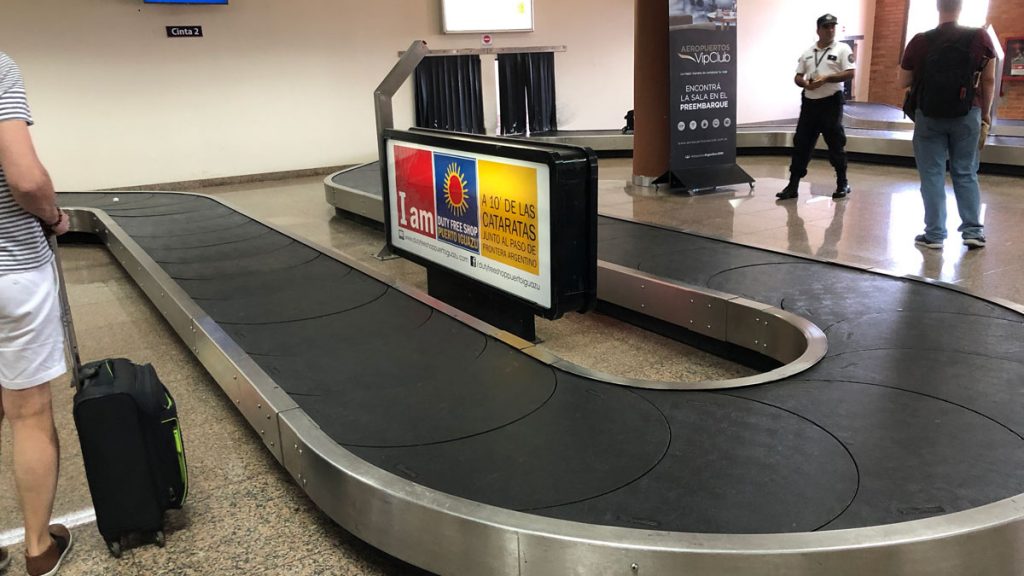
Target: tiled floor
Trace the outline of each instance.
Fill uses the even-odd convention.
[[[71,247],[64,250],[68,282],[84,359],[121,355],[152,362],[176,396],[186,436],[192,492],[185,511],[171,513],[167,549],[148,546],[131,549],[117,562],[108,554],[87,514],[78,521],[76,550],[62,574],[116,575],[121,574],[415,574],[421,572],[358,541],[317,510],[279,467],[216,386],[103,248]],[[1020,178],[983,176],[983,195],[989,247],[969,253],[957,240],[955,204],[950,205],[951,238],[940,252],[916,248],[911,239],[921,230],[922,211],[913,170],[861,164],[850,168],[854,192],[847,201],[832,202],[832,173],[826,162],[815,161],[798,200],[776,204],[774,195],[785,183],[786,159],[776,157],[741,158],[740,164],[759,181],[753,191],[743,187],[693,197],[628,187],[630,160],[602,160],[601,209],[606,214],[632,217],[747,243],[952,282],[988,296],[1024,302],[1024,262],[1018,257],[1024,231],[1018,224],[1024,214]],[[559,322],[538,321],[538,334],[554,353],[600,370],[641,378],[702,379],[746,373],[743,369],[598,315],[571,315]],[[373,258],[383,241],[380,231],[337,217],[326,203],[320,178],[203,189],[264,221],[348,255],[383,273],[423,287],[423,270],[402,260],[380,262]],[[55,409],[63,441],[62,474],[56,516],[67,516],[90,509],[77,443],[70,417],[70,391],[63,380],[55,386]],[[17,542],[18,516],[10,471],[9,428],[5,427],[0,465],[0,544]],[[19,545],[11,574],[23,573]]]
[[[793,252],[905,274],[917,275],[949,282],[990,297],[1024,302],[1024,260],[1019,256],[1024,243],[1024,231],[1019,224],[1024,216],[1024,182],[1020,177],[981,175],[982,211],[989,245],[984,249],[967,252],[956,230],[960,223],[952,192],[948,196],[948,238],[942,250],[916,248],[912,238],[923,231],[923,209],[914,169],[868,164],[851,165],[850,176],[853,192],[847,200],[833,202],[834,174],[826,161],[815,160],[796,200],[777,202],[773,195],[786,185],[788,162],[780,157],[740,157],[740,165],[758,180],[753,191],[744,186],[712,194],[690,196],[638,191],[618,182],[630,176],[629,160],[613,160],[602,162],[601,212],[610,215],[619,215],[681,228],[752,245]]]

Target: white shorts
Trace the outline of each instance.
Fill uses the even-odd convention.
[[[64,347],[64,339],[57,286],[58,279],[54,261],[28,272],[0,274],[0,387],[12,390],[23,390],[42,384],[62,375],[67,371]]]

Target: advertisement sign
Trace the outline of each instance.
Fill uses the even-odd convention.
[[[395,247],[512,295],[545,308],[552,307],[551,237],[550,228],[550,168],[545,164],[464,152],[434,146],[392,139],[387,141],[388,199],[390,238]]]
[[[1003,77],[1016,80],[1024,80],[1024,37],[1010,37],[1006,39],[1005,50],[1005,56],[1003,72]]]
[[[731,0],[710,1],[669,0],[670,101],[670,170],[673,176],[689,187],[709,187],[753,181],[736,164],[737,69],[737,24],[738,16],[736,2]]]

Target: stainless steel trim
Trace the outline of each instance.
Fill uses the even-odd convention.
[[[655,176],[633,175],[631,181],[633,186],[643,187],[648,188],[655,186],[654,182],[659,178]]]
[[[913,152],[911,139],[912,133],[895,131],[882,133],[886,137],[860,135],[847,132],[846,152],[901,157],[913,157]],[[775,127],[741,129],[737,131],[737,148],[792,148],[795,129],[781,129]],[[816,145],[816,149],[826,151],[827,147],[821,139]]]
[[[980,151],[981,163],[990,164],[996,164],[1014,166],[1020,166],[1024,165],[1024,147],[1002,145],[989,143]]]
[[[989,135],[1009,137],[1024,137],[1024,125],[1017,123],[1012,124],[1004,122],[1001,123],[994,118],[993,117],[994,124]]]
[[[938,286],[957,292],[983,300],[1021,314],[1024,314],[1024,305],[1003,298],[989,297],[981,297],[965,287],[959,285],[944,281],[911,274],[902,274],[892,273],[894,276],[907,279]]]
[[[413,483],[371,466],[334,442],[303,411],[297,410],[282,414],[283,436],[288,444],[286,460],[288,470],[317,505],[336,521],[361,539],[406,561],[439,574],[518,574],[519,557],[516,532],[484,518],[489,514],[499,518],[505,511],[447,495]]]
[[[599,299],[669,323],[717,340],[726,341],[727,327],[726,307],[724,303],[727,298],[658,278],[616,264],[598,261],[598,292]]]
[[[598,295],[600,299],[719,340],[733,343],[766,355],[783,363],[782,367],[756,376],[720,381],[684,382],[653,381],[616,376],[586,368],[560,358],[546,351],[530,354],[564,370],[584,377],[599,379],[630,387],[657,389],[719,389],[749,386],[777,380],[807,370],[821,359],[827,351],[827,342],[822,331],[807,320],[781,310],[773,310],[765,315],[764,321],[791,326],[792,330],[772,328],[771,335],[747,338],[736,323],[730,335],[727,311],[732,308],[734,320],[739,314],[738,300],[727,307],[726,302],[737,300],[735,296],[689,286],[629,269],[608,262],[598,261]],[[446,308],[446,313],[471,324],[480,321],[431,298],[431,305]],[[338,195],[352,194],[355,190],[333,183],[333,175],[325,179],[325,188],[338,190]],[[531,344],[516,338],[506,342],[525,350]],[[497,330],[484,323],[478,330],[493,336]],[[417,288],[402,289],[406,294],[420,299]],[[359,192],[365,198],[373,198],[379,206],[383,206],[379,198]],[[744,301],[745,305],[760,309],[760,304]]]
[[[418,64],[425,56],[428,50],[424,41],[420,40],[415,40],[376,89],[374,93],[374,99],[378,153],[382,182],[386,181],[387,167],[387,156],[386,145],[383,134],[386,129],[394,128],[394,117],[392,99],[404,83],[414,72]],[[380,212],[383,220],[383,204]],[[359,204],[364,204],[358,200],[353,200]],[[367,205],[367,210],[371,210]]]
[[[370,219],[383,224],[384,220],[384,203],[382,198],[350,187],[340,185],[332,180],[337,176],[349,170],[343,170],[327,176],[324,181],[327,202],[335,207]],[[352,205],[355,209],[349,209]]]
[[[625,134],[617,133],[607,134],[575,135],[570,132],[556,135],[531,135],[529,140],[533,141],[589,147],[596,151],[610,151],[633,150],[633,134]]]
[[[104,212],[97,210],[76,209],[68,211],[77,215],[72,221],[73,225],[78,222],[79,213],[83,219],[88,212],[94,220],[92,225],[78,231],[89,232],[98,228],[104,230],[100,235],[112,254],[143,291],[172,327],[189,349],[195,351],[195,338],[193,328],[193,319],[206,314],[187,295],[184,290],[153,261],[129,235]]]
[[[382,171],[386,156],[384,146],[383,131],[394,127],[394,119],[392,99],[428,52],[426,43],[421,40],[415,40],[376,89],[374,93],[375,112],[379,158],[382,164]]]
[[[808,320],[771,306],[724,293],[691,286],[599,260],[598,269],[598,293],[601,300],[767,356],[784,364],[780,368],[757,375],[736,379],[694,382],[651,381],[617,377],[592,371],[562,360],[555,364],[563,370],[632,387],[659,389],[700,390],[735,388],[772,382],[807,370],[823,358],[828,350],[827,339],[821,329]]]
[[[432,490],[372,467],[332,441],[301,409],[282,413],[282,437],[287,443],[285,467],[322,510],[363,540],[406,561],[439,574],[488,574],[557,576],[568,574],[689,574],[700,575],[823,574],[849,576],[870,573],[919,575],[1010,574],[1024,566],[1024,553],[1014,543],[1024,536],[1024,504],[1010,499],[956,515],[979,526],[977,533],[961,534],[954,525],[932,519],[867,529],[779,535],[729,535],[672,533],[597,526],[540,517],[479,504]]]
[[[203,365],[257,432],[273,455],[281,462],[280,437],[277,415],[280,411],[296,408],[295,402],[246,354],[227,335],[147,253],[103,211],[85,209],[67,209],[76,231],[95,233],[102,238],[110,251],[169,323],[185,344]],[[243,379],[248,386],[240,385]]]
[[[901,158],[913,158],[912,140],[913,132],[897,124],[895,129],[882,130],[848,129],[846,152]],[[780,149],[792,148],[796,126],[768,126],[742,126],[737,129],[736,144],[738,151],[753,148]],[[556,136],[531,136],[530,140],[585,146],[597,150],[633,150],[632,135],[611,133],[607,134],[572,134],[567,132]],[[989,142],[981,152],[981,163],[1011,166],[1024,166],[1024,147]],[[992,136],[1018,136],[1021,129],[1008,125],[1002,125]],[[827,145],[820,138],[815,149],[827,151]],[[640,187],[643,183],[633,182]]]
[[[912,131],[887,131],[872,135],[860,134],[848,131],[846,152],[906,158],[913,158]],[[775,127],[740,127],[737,132],[737,148],[741,150],[745,148],[792,148],[795,128]],[[981,162],[985,164],[993,164],[1009,166],[1024,166],[1024,147],[989,143],[981,152]],[[817,150],[827,150],[827,145],[820,139],[816,146]]]
[[[761,535],[737,535],[673,533],[589,525],[513,512],[446,495],[374,468],[328,438],[299,408],[277,411],[281,439],[286,443],[279,459],[317,505],[346,529],[385,551],[440,574],[497,574],[513,576],[539,576],[571,574],[810,575],[854,576],[867,573],[942,576],[1020,574],[1024,568],[1024,500],[1024,494],[970,510],[912,522],[840,531]],[[238,379],[221,386],[227,390],[237,385],[241,394],[260,395],[238,348],[218,348],[225,341],[199,318],[197,325],[210,336],[202,354],[224,356],[213,368],[223,378],[238,366]],[[139,266],[136,275],[158,278],[157,286],[168,279],[115,224],[103,234],[119,237],[128,266]],[[185,309],[195,306],[190,300],[175,302]]]
[[[193,351],[196,356],[260,437],[265,446],[279,462],[283,461],[282,447],[278,417],[281,412],[297,408],[295,401],[272,380],[223,330],[217,323],[204,314],[195,321],[196,344]]]
[[[357,189],[340,185],[333,181],[333,177],[348,170],[344,170],[326,177],[324,181],[326,201],[338,209],[379,222],[383,222],[383,204],[380,198],[376,196]]]

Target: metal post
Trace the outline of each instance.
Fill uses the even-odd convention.
[[[374,92],[376,121],[379,155],[382,166],[386,163],[386,156],[383,144],[383,131],[394,127],[394,117],[392,103],[392,98],[406,81],[414,72],[418,64],[426,55],[428,51],[426,42],[418,40],[413,42]]]
[[[998,113],[1002,98],[1001,94],[1002,90],[1003,80],[1002,75],[1003,71],[1004,59],[997,57],[994,64],[996,68],[995,73],[996,74],[993,89],[993,99],[992,108],[990,111],[992,123],[992,135],[996,134],[995,126],[998,120]]]
[[[405,82],[414,72],[418,64],[426,55],[428,51],[426,42],[421,40],[415,40],[376,89],[374,95],[378,148],[378,154],[381,177],[384,211],[388,211],[387,190],[387,157],[383,135],[384,130],[394,128],[394,118],[392,102],[393,97]],[[378,259],[384,260],[396,257],[391,252],[387,243],[377,255]]]
[[[993,88],[993,97],[992,106],[989,111],[991,116],[990,134],[994,136],[998,133],[996,126],[998,119],[998,113],[1000,105],[1002,99],[1001,95],[1003,82],[1002,78],[1002,74],[1004,59],[1010,56],[1003,52],[997,35],[991,22],[983,28],[992,40],[995,46],[996,55],[994,64],[995,68],[995,80]]]

